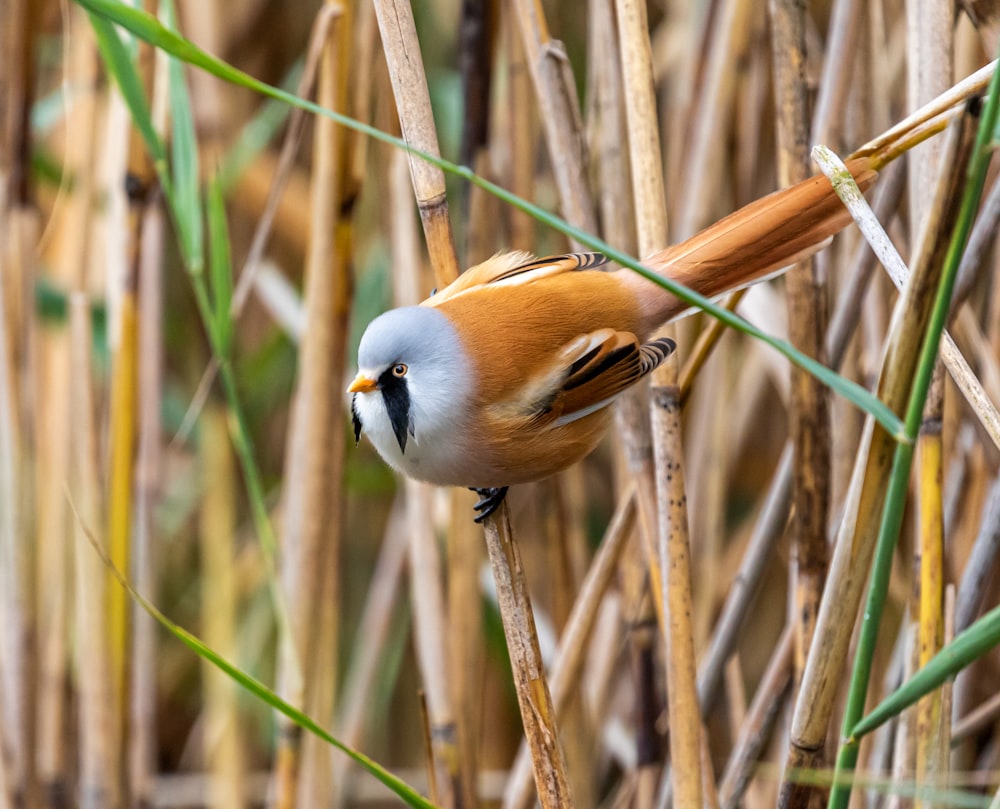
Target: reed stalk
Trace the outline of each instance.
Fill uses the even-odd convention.
[[[538,800],[543,809],[565,808],[573,805],[569,790],[565,765],[558,734],[555,711],[541,656],[532,608],[525,582],[520,552],[510,530],[509,509],[505,503],[484,523],[487,548],[496,583],[499,606],[511,663],[524,732],[530,751]]]
[[[210,406],[202,414],[199,434],[202,476],[206,484],[200,515],[200,553],[202,558],[201,631],[206,643],[220,654],[231,659],[235,658],[236,621],[239,596],[234,568],[235,490],[235,472],[224,410]],[[245,767],[236,685],[206,661],[202,667],[202,679],[205,698],[205,715],[202,729],[206,766],[212,780],[212,787],[207,804],[214,809],[238,809],[246,805],[243,788]]]
[[[401,0],[377,0],[375,7],[404,141],[435,156],[440,156],[435,126],[430,106],[427,82],[419,56],[420,50],[410,4]],[[413,156],[410,160],[411,175],[437,286],[443,288],[459,274],[445,192],[444,174],[439,168]]]
[[[651,375],[651,431],[653,438],[658,519],[657,548],[665,613],[666,674],[670,731],[670,752],[673,790],[678,807],[693,809],[702,806],[703,794],[701,748],[702,729],[696,691],[689,533],[681,435],[677,356],[669,358]],[[629,135],[629,147],[639,252],[643,256],[661,248],[668,240],[666,204],[653,85],[653,77],[644,5],[626,0],[616,2]],[[676,337],[676,329],[667,326],[658,336]]]
[[[298,661],[283,660],[280,677],[286,699],[304,708],[312,716],[333,717],[338,627],[336,618],[339,590],[343,503],[342,487],[345,438],[342,422],[348,321],[353,290],[350,272],[352,190],[347,172],[352,137],[327,121],[317,121],[313,144],[312,220],[305,270],[306,330],[302,338],[300,367],[286,457],[285,516],[282,552],[282,581],[289,609],[292,649]],[[283,724],[278,759],[279,807],[314,806],[329,790],[329,757],[314,737],[303,746],[298,725]],[[352,18],[348,6],[333,1],[328,37],[316,80],[319,102],[333,109],[345,109],[347,102],[347,67],[351,57]]]
[[[793,546],[792,586],[794,595],[789,608],[795,622],[795,680],[800,681],[812,639],[826,572],[831,449],[829,391],[813,377],[792,368],[789,423],[789,430],[794,456],[791,534]],[[805,8],[793,2],[773,0],[769,3],[777,104],[778,168],[779,184],[790,185],[809,177],[808,138],[809,131],[806,78]],[[785,277],[790,342],[804,353],[824,362],[824,335],[829,315],[826,292],[818,265],[810,258],[798,263]]]
[[[557,718],[564,712],[572,696],[579,693],[586,653],[596,624],[599,609],[610,585],[617,566],[633,533],[636,517],[636,495],[631,489],[621,500],[610,522],[568,618],[550,669],[550,689],[554,708]],[[504,809],[528,809],[533,797],[531,790],[531,761],[528,744],[522,743],[513,765],[505,793]]]

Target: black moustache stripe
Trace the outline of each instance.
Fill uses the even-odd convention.
[[[405,380],[395,378],[391,377],[384,381],[380,380],[380,385],[388,416],[395,436],[400,448],[401,452],[405,453],[408,434],[412,434],[410,397]]]
[[[352,395],[351,402],[351,414],[356,447],[360,441],[360,437],[362,430],[362,423],[357,410],[357,395],[356,393]]]

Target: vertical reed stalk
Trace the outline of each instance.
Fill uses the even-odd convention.
[[[557,717],[562,714],[573,695],[578,694],[586,654],[597,619],[600,606],[635,526],[636,514],[636,498],[634,489],[630,489],[622,498],[610,522],[567,621],[551,666],[550,686],[554,709]],[[529,809],[533,796],[530,789],[531,760],[529,747],[523,742],[511,770],[504,798],[504,809]]]
[[[410,4],[401,0],[376,0],[375,7],[403,137],[407,143],[435,156],[440,155],[426,80],[420,57],[420,49]],[[445,190],[444,174],[440,169],[410,154],[409,162],[415,192],[437,286],[443,288],[459,274],[459,268],[455,254]]]
[[[235,508],[234,497],[234,466],[224,411],[209,405],[202,414],[199,447],[204,494],[200,516],[200,549],[202,576],[201,611],[201,631],[204,642],[225,659],[234,660],[238,595],[234,561]],[[243,789],[245,779],[236,685],[214,666],[205,662],[202,667],[205,718],[202,726],[206,765],[212,784],[208,805],[214,809],[239,809],[244,806]]]
[[[138,398],[138,311],[137,293],[145,214],[155,195],[156,173],[139,128],[134,121],[128,144],[126,173],[122,180],[127,196],[125,260],[119,276],[113,278],[110,338],[111,362],[107,497],[106,506],[109,559],[118,571],[131,571],[134,482],[134,456],[136,441]],[[118,746],[115,759],[129,746],[125,710],[130,700],[126,667],[131,633],[131,606],[126,591],[115,583],[109,571],[107,587],[111,672],[115,702]],[[153,98],[154,50],[149,43],[139,42],[135,67],[146,99]],[[145,0],[143,9],[154,14],[158,4],[153,0]]]
[[[701,723],[696,688],[690,555],[677,379],[679,367],[676,355],[669,358],[653,373],[651,418],[656,474],[656,496],[658,507],[658,552],[666,620],[665,631],[667,687],[669,711],[671,767],[675,800],[680,809],[701,809],[703,797],[701,745]],[[629,136],[629,148],[640,255],[648,255],[665,246],[668,240],[667,216],[645,5],[631,0],[618,0],[616,5]],[[659,334],[675,337],[674,327],[668,327]]]
[[[796,625],[795,662],[796,681],[800,680],[814,629],[826,571],[830,467],[830,432],[828,388],[798,367],[791,368],[790,435],[794,453],[794,470],[792,516],[792,614]],[[806,60],[805,7],[790,0],[769,0],[772,35],[772,46],[777,104],[778,172],[780,185],[791,185],[809,177],[808,104],[805,70]],[[828,317],[826,291],[814,259],[801,261],[785,277],[790,342],[806,354],[824,362],[824,337]]]
[[[519,550],[511,533],[508,507],[504,504],[485,522],[486,544],[496,582],[498,601],[510,658],[525,737],[531,751],[537,793],[542,809],[565,809],[573,805],[566,776],[565,765],[555,721],[555,710],[546,677]]]
[[[64,328],[40,330],[38,348],[39,366],[35,446],[37,450],[36,516],[36,598],[38,643],[35,733],[38,750],[35,754],[39,786],[49,804],[71,787],[63,780],[70,754],[65,744],[65,680],[68,669],[68,577],[66,541],[69,526],[64,483],[70,477],[71,405],[71,339]],[[68,122],[77,136],[67,143],[66,162],[85,177],[66,201],[61,222],[65,235],[52,259],[52,279],[73,289],[83,289],[86,284],[88,250],[92,249],[91,230],[95,222],[93,176],[88,170],[97,157],[97,132],[100,110],[99,97],[95,94],[84,100]],[[90,82],[98,73],[97,56],[88,29],[80,25],[81,34],[73,44],[70,71],[75,81]],[[24,750],[31,750],[32,744],[21,742]]]
[[[416,481],[406,480],[405,485],[409,529],[408,548],[411,604],[414,617],[415,644],[426,702],[432,744],[429,753],[435,768],[439,768],[445,806],[451,806],[458,797],[456,790],[465,779],[460,774],[468,765],[457,744],[452,685],[449,678],[448,637],[452,628],[445,607],[444,584],[441,579],[441,561],[432,517],[433,487]],[[418,234],[412,224],[412,190],[405,181],[406,158],[397,153],[391,157],[390,189],[393,226],[392,252],[393,284],[396,305],[414,305],[424,297]]]
[[[120,805],[120,784],[116,776],[119,764],[115,756],[115,698],[110,684],[108,650],[110,640],[105,619],[106,573],[99,557],[90,546],[85,532],[96,532],[103,523],[98,485],[98,443],[94,414],[90,354],[92,342],[89,303],[84,293],[75,293],[70,303],[70,323],[73,351],[73,374],[72,473],[69,494],[80,517],[72,532],[75,599],[75,630],[77,638],[77,679],[79,735],[79,791],[81,808],[95,809]]]
[[[815,638],[809,654],[793,717],[790,746],[779,804],[783,807],[802,807],[813,789],[788,777],[793,769],[816,767],[822,759],[822,748],[833,712],[841,672],[845,662],[854,621],[843,620],[845,615],[856,616],[879,531],[884,495],[892,473],[895,440],[868,419],[866,425],[839,531],[829,576],[822,599]],[[923,241],[912,274],[895,309],[878,386],[879,398],[898,413],[905,408],[920,349],[916,336],[923,334],[929,320],[940,275],[940,259],[947,244],[938,231],[924,230]],[[944,211],[949,185],[943,182],[938,187],[940,211]]]
[[[916,555],[919,559],[918,583],[919,601],[919,666],[923,667],[940,650],[944,635],[943,628],[945,554],[942,493],[943,481],[943,467],[942,425],[944,398],[944,370],[940,360],[936,365],[917,442],[916,457],[919,500]],[[941,692],[936,692],[923,698],[917,706],[917,783],[926,782],[929,772],[937,772],[938,745],[943,717]]]
[[[878,630],[887,589],[893,551],[900,527],[911,462],[918,431],[946,313],[949,307],[960,254],[968,233],[966,228],[971,219],[970,191],[975,191],[975,203],[981,190],[965,179],[977,176],[972,169],[983,159],[973,147],[973,119],[979,116],[965,115],[954,124],[944,145],[941,171],[919,244],[915,269],[900,301],[905,303],[912,289],[923,282],[929,283],[927,293],[933,300],[925,315],[926,320],[917,333],[923,336],[918,349],[920,365],[913,364],[917,375],[907,396],[906,415],[906,436],[910,440],[896,444],[881,519],[868,596],[844,716],[844,727],[854,727],[863,709]],[[837,772],[853,769],[858,756],[857,741],[842,745],[837,761]],[[850,784],[836,783],[830,795],[830,809],[841,809],[846,806],[850,791]],[[897,308],[894,326],[906,318]]]
[[[582,120],[571,69],[562,43],[551,37],[542,5],[534,0],[515,0],[512,11],[516,16],[526,59],[538,101],[540,117],[560,199],[560,205],[564,218],[571,223],[592,233],[597,231],[596,213],[587,179],[587,160],[585,140],[582,136]]]
[[[350,266],[352,188],[348,187],[349,150],[352,136],[328,120],[317,118],[313,144],[310,233],[305,271],[306,328],[301,345],[301,359],[286,453],[285,514],[282,581],[288,603],[292,636],[289,648],[298,661],[282,658],[281,682],[285,697],[325,723],[332,717],[336,678],[337,625],[343,504],[342,480],[345,444],[342,389],[344,385],[348,324],[352,293]],[[301,727],[282,721],[278,761],[279,807],[314,806],[329,792],[329,756],[313,736],[302,742]],[[333,12],[317,81],[318,102],[334,110],[344,110],[347,103],[347,70],[351,59],[352,15],[345,4],[331,0]]]
[[[163,385],[163,255],[166,225],[164,209],[157,204],[146,211],[139,281],[139,386],[140,392],[136,478],[135,534],[133,549],[133,574],[136,587],[141,593],[152,594],[157,591],[156,551],[158,532],[155,516],[161,497],[163,474],[161,408]],[[135,805],[152,802],[157,758],[157,658],[156,647],[157,627],[155,619],[143,610],[134,615],[130,671],[131,677],[129,716],[128,793]]]

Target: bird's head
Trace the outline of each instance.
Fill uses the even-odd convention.
[[[358,353],[358,374],[347,390],[353,394],[352,413],[356,440],[363,428],[381,454],[389,460],[396,454],[395,441],[400,457],[406,450],[408,438],[419,439],[454,425],[459,418],[470,387],[470,365],[452,323],[439,310],[428,307],[410,306],[388,311],[371,322],[362,336]]]

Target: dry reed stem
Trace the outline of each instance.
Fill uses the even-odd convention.
[[[958,592],[956,605],[955,632],[961,632],[968,628],[980,612],[987,589],[991,571],[995,568],[997,560],[1000,555],[1000,478],[996,478],[992,485],[984,503],[979,529],[963,573]]]
[[[71,297],[69,326],[72,337],[72,467],[68,494],[72,498],[81,517],[75,524],[70,538],[74,571],[76,653],[79,736],[78,760],[80,805],[88,809],[120,805],[120,785],[116,775],[120,764],[115,757],[113,720],[115,716],[113,695],[110,687],[108,649],[110,639],[104,614],[106,599],[106,573],[100,559],[88,545],[83,525],[95,527],[102,525],[98,467],[98,444],[94,413],[94,393],[92,389],[90,356],[91,336],[89,303],[84,293],[78,292]]]
[[[139,273],[139,362],[138,381],[140,394],[136,469],[135,534],[133,544],[133,576],[139,592],[152,593],[156,591],[157,580],[155,551],[157,535],[155,512],[161,498],[162,468],[160,406],[163,388],[163,254],[165,234],[165,211],[159,206],[150,206],[145,215]],[[134,615],[130,669],[131,677],[129,713],[130,741],[127,753],[128,793],[134,802],[151,801],[157,754],[156,689],[156,621],[143,610]]]
[[[268,185],[263,209],[256,221],[254,234],[234,291],[230,310],[234,319],[240,315],[254,285],[264,252],[269,240],[281,199],[293,175],[294,163],[307,117],[306,111],[293,107],[289,114],[288,122],[271,181]],[[341,15],[341,8],[336,4],[327,3],[320,8],[314,20],[302,73],[296,88],[296,94],[303,98],[311,96],[326,44],[329,40],[329,30],[334,20]],[[368,120],[368,117],[359,116],[359,120]]]
[[[440,155],[424,69],[410,3],[405,0],[377,0],[374,4],[404,140],[411,145],[436,156]],[[459,270],[455,254],[445,192],[444,174],[440,169],[414,156],[408,156],[411,175],[437,286],[441,289],[457,277]]]
[[[844,114],[852,84],[855,63],[854,54],[860,50],[858,41],[860,37],[864,19],[864,5],[858,0],[838,0],[833,5],[830,17],[829,33],[824,54],[823,70],[818,84],[809,142],[830,144],[835,150],[839,150],[844,139],[842,129],[846,118]]]
[[[703,798],[701,742],[702,729],[696,691],[689,537],[677,382],[678,362],[674,355],[652,374],[651,431],[654,443],[656,498],[658,509],[657,545],[666,622],[663,628],[667,653],[666,664],[672,785],[677,805],[683,809],[700,809]],[[616,5],[626,111],[633,194],[640,255],[648,255],[661,248],[669,241],[651,58],[645,5],[631,0],[618,0]],[[659,335],[676,336],[674,326],[659,331]]]
[[[109,341],[111,354],[110,411],[106,516],[108,536],[108,553],[113,565],[120,571],[131,571],[134,483],[134,454],[136,445],[138,417],[138,278],[143,247],[145,214],[153,200],[157,182],[155,171],[139,129],[133,123],[128,142],[127,166],[123,166],[127,201],[126,223],[127,239],[121,277],[110,271]],[[108,571],[107,599],[111,634],[109,651],[118,725],[122,729],[116,759],[129,743],[125,712],[130,700],[126,669],[130,645],[132,608],[126,591],[114,583]],[[156,50],[148,43],[139,41],[136,52],[136,70],[146,98],[153,99]],[[154,14],[157,6],[156,0],[144,0],[143,9]],[[105,258],[113,269],[115,256],[110,255]]]
[[[740,803],[753,775],[752,768],[759,758],[784,703],[784,698],[792,681],[793,669],[794,635],[793,626],[788,626],[784,631],[756,692],[748,713],[747,719],[742,725],[739,737],[733,747],[719,786],[719,798],[722,809],[735,809]]]
[[[446,563],[448,572],[446,597],[449,626],[447,649],[455,727],[455,740],[462,753],[457,799],[462,809],[475,809],[479,804],[477,784],[480,754],[478,741],[482,732],[482,681],[485,659],[483,624],[480,612],[469,607],[481,601],[480,571],[485,560],[481,529],[469,518],[475,500],[472,492],[454,488],[451,492],[450,522],[447,527]],[[493,224],[499,217],[499,200],[472,186],[468,202],[469,216],[466,243],[466,259],[486,258],[495,251],[497,234]],[[479,172],[488,172],[489,154],[484,148],[477,152],[476,167]],[[415,228],[413,217],[402,217],[401,226]]]
[[[441,572],[441,562],[432,521],[431,504],[436,489],[423,482],[407,479],[405,483],[409,528],[409,553],[411,606],[414,617],[414,643],[427,699],[434,761],[444,775],[442,802],[444,806],[453,806],[456,799],[455,790],[460,782],[459,770],[466,765],[458,748],[448,664],[447,647],[448,628]]]
[[[523,198],[530,199],[534,197],[535,179],[534,167],[537,162],[536,120],[539,114],[532,100],[531,76],[523,43],[511,14],[505,13],[500,16],[502,40],[507,59],[507,81],[504,86],[506,91],[498,106],[504,116],[503,128],[493,150],[502,149],[508,180],[506,187]],[[510,248],[529,250],[535,249],[535,222],[527,213],[517,210],[509,210]]]
[[[566,708],[571,697],[578,693],[584,665],[601,604],[617,570],[617,566],[635,526],[636,514],[635,488],[630,488],[621,498],[607,528],[568,617],[550,668],[549,684],[554,710],[558,718]],[[504,809],[527,809],[533,797],[531,790],[530,771],[531,760],[527,746],[522,743],[512,767],[503,802]]]
[[[854,151],[848,159],[870,154],[876,158],[880,166],[909,147],[905,146],[926,126],[943,128],[943,124],[935,119],[948,118],[956,107],[974,96],[981,95],[987,87],[997,66],[997,59],[943,91],[912,113]]]
[[[829,391],[816,377],[797,367],[792,367],[789,403],[789,432],[794,454],[791,538],[793,561],[791,570],[793,602],[790,608],[796,628],[795,657],[796,682],[801,678],[814,630],[826,571],[831,449]],[[777,106],[778,176],[780,185],[791,185],[810,176],[808,152],[808,104],[805,71],[805,7],[793,0],[769,0]],[[813,259],[804,259],[786,275],[786,295],[790,343],[806,354],[824,363],[824,335],[829,315],[822,275]]]
[[[543,809],[572,806],[562,753],[555,721],[555,711],[546,677],[519,550],[510,531],[509,509],[505,501],[496,512],[484,522],[486,542],[496,584],[498,602],[508,648],[525,736],[530,749],[538,798]]]
[[[942,361],[968,404],[995,445],[1000,449],[1000,413],[956,345],[949,332],[944,331],[939,349]],[[851,209],[860,229],[897,288],[902,290],[911,274],[875,215],[861,195],[848,190],[846,203]],[[815,153],[825,172],[832,177],[836,172],[845,170],[843,164],[827,150],[817,147]],[[963,309],[959,316],[959,327],[972,322]]]
[[[444,803],[451,806],[459,789],[468,790],[468,775],[461,774],[467,767],[456,744],[456,731],[450,683],[444,665],[447,657],[445,601],[440,576],[440,564],[430,522],[430,488],[407,482],[407,489],[414,526],[411,548],[411,581],[418,645],[424,687],[427,691],[435,759],[447,775]],[[434,155],[440,154],[420,49],[410,5],[402,0],[377,0],[375,9],[403,137],[409,143]],[[456,278],[459,272],[448,211],[443,171],[413,156],[408,156],[411,176],[437,287],[443,287]],[[401,274],[408,277],[407,283],[419,288],[417,254],[410,245],[397,245],[394,266],[398,280]],[[423,295],[406,298],[406,303],[416,303]],[[413,253],[399,255],[403,249]]]
[[[944,573],[945,557],[943,511],[943,462],[942,425],[944,402],[943,365],[937,361],[924,412],[915,454],[918,480],[918,506],[915,556],[918,560],[918,573],[913,582],[919,606],[919,664],[921,668],[939,651],[943,642]],[[917,708],[917,782],[921,783],[937,770],[938,744],[943,716],[941,691],[937,691],[921,699]]]
[[[40,790],[47,794],[58,795],[70,786],[62,781],[69,754],[65,744],[65,681],[68,671],[68,620],[66,534],[69,525],[64,486],[69,477],[72,404],[69,393],[71,383],[70,336],[65,329],[39,332],[36,431],[35,541],[34,558],[35,627],[38,637],[34,671],[29,676],[35,683],[32,697],[23,691],[24,709],[35,710],[32,727],[16,744],[27,753],[32,750]],[[92,207],[95,192],[92,173],[88,171],[96,159],[99,98],[96,93],[83,100],[68,121],[77,137],[67,142],[65,160],[72,171],[84,173],[87,177],[69,193],[61,212],[65,235],[52,259],[52,277],[69,288],[82,289],[85,285],[91,227],[95,224]],[[92,81],[98,72],[97,57],[89,32],[85,28],[73,44],[68,72],[73,81]],[[119,638],[118,663],[124,665],[124,636]]]
[[[633,196],[629,187],[630,169],[629,149],[621,147],[629,135],[623,100],[623,66],[611,0],[594,0],[591,5],[592,64],[598,65],[591,121],[592,138],[598,147],[595,157],[598,178],[598,200],[605,239],[635,253],[636,238]],[[665,626],[660,570],[654,539],[656,516],[654,471],[648,409],[648,393],[645,386],[637,386],[619,397],[615,409],[616,435],[620,440],[628,476],[636,481],[639,514],[638,525],[642,543],[627,551],[623,563],[622,588],[625,612],[630,627],[644,626],[653,609],[660,628]],[[646,630],[630,631],[629,642],[640,646],[649,642]],[[633,654],[638,658],[647,653],[638,648]]]
[[[482,711],[482,682],[484,658],[483,624],[480,611],[471,607],[482,599],[479,575],[484,556],[481,531],[468,517],[473,503],[471,493],[456,489],[452,493],[451,520],[448,532],[448,566],[447,597],[449,624],[447,647],[457,750],[461,751],[461,765],[458,769],[457,798],[456,804],[464,809],[474,809],[478,804],[477,775],[479,771],[478,741],[483,730]]]
[[[540,118],[559,195],[563,217],[573,225],[589,232],[597,232],[596,212],[587,178],[587,154],[578,99],[567,56],[561,42],[551,38],[542,6],[537,0],[515,0],[512,10],[516,17],[540,112]]]
[[[971,292],[975,281],[987,264],[986,257],[997,236],[1000,219],[1000,182],[994,180],[988,192],[985,193],[978,215],[963,255],[953,297],[953,307],[966,300]]]
[[[674,237],[682,239],[690,236],[711,220],[722,178],[720,173],[725,162],[720,153],[727,141],[730,125],[729,114],[735,92],[734,67],[748,46],[748,35],[752,28],[750,17],[756,4],[745,0],[722,0],[709,47],[704,79],[699,94],[699,102],[693,113],[684,172],[678,197],[679,220],[674,225]]]
[[[435,488],[407,478],[405,485],[409,528],[408,539],[410,595],[414,621],[415,647],[431,725],[432,751],[435,761],[442,771],[445,804],[450,805],[455,799],[455,789],[461,782],[466,764],[457,745],[452,686],[448,664],[448,637],[450,633],[441,570],[441,564],[432,517],[432,504]],[[407,159],[400,153],[393,156],[390,171],[390,202],[392,214],[392,266],[396,305],[414,305],[423,298],[419,240],[411,215],[412,190],[406,178]]]
[[[953,5],[945,0],[922,0],[906,6],[907,80],[907,108],[914,109],[936,97],[950,86],[954,65]],[[921,227],[931,201],[926,192],[935,183],[942,148],[939,140],[930,140],[914,148],[908,161],[910,226],[911,232],[916,233]]]
[[[326,119],[317,119],[313,143],[313,176],[310,233],[305,271],[306,329],[301,343],[299,368],[286,453],[281,581],[288,603],[291,636],[283,642],[279,680],[282,695],[314,717],[329,717],[333,711],[338,627],[335,619],[339,594],[339,560],[342,537],[344,432],[342,387],[344,379],[349,315],[352,297],[350,208],[343,203],[352,196],[346,175],[348,140],[345,130]],[[280,807],[313,806],[328,792],[328,753],[312,736],[303,746],[301,728],[281,718],[277,801]],[[345,110],[352,27],[350,14],[345,6],[333,1],[335,10],[318,76],[318,102],[334,110]]]
[[[201,635],[206,644],[226,660],[236,659],[235,645],[238,591],[234,568],[234,536],[236,521],[234,497],[234,466],[225,415],[218,407],[208,407],[201,416],[199,445],[204,493],[200,512],[201,600]],[[204,697],[204,720],[202,727],[206,766],[214,782],[208,805],[214,809],[238,809],[244,805],[243,794],[244,767],[237,698],[237,685],[213,665],[203,660],[201,668]]]
[[[702,713],[705,717],[714,705],[721,682],[725,662],[731,655],[750,611],[750,605],[756,595],[767,564],[783,534],[791,504],[791,467],[793,460],[791,445],[786,443],[741,563],[728,590],[726,600],[716,621],[713,634],[699,666],[698,691]]]
[[[695,380],[720,340],[726,333],[726,326],[720,321],[713,318],[699,333],[697,341],[690,351],[687,359],[681,371],[678,385],[680,390],[680,402],[682,407],[686,404],[691,392]],[[723,303],[723,308],[734,312],[748,290],[742,289],[729,296]]]
[[[10,333],[4,292],[8,275],[20,269],[8,267],[5,260],[0,268],[3,275],[0,279],[0,594],[0,646],[3,663],[0,667],[0,742],[3,750],[17,750],[14,740],[21,737],[21,692],[24,686],[23,667],[24,646],[23,573],[23,550],[18,541],[20,535],[18,470],[21,462],[17,409],[14,394],[16,387],[10,354]],[[0,801],[6,806],[14,806],[17,793],[23,791],[21,755],[15,754],[0,761]],[[5,235],[12,227],[10,211],[0,204],[0,235]]]
[[[788,780],[788,771],[816,767],[821,762],[823,745],[832,716],[854,622],[843,617],[856,616],[869,569],[880,524],[883,498],[895,449],[895,440],[868,418],[863,435],[821,605],[819,619],[793,715],[786,772],[778,800],[781,808],[803,806],[815,788]],[[878,397],[898,414],[905,408],[920,347],[918,337],[924,333],[937,288],[942,260],[956,212],[960,186],[954,171],[943,172],[935,190],[935,215],[922,233],[912,276],[895,308],[878,386]],[[956,136],[950,138],[949,158],[959,159],[959,143],[969,138]],[[942,165],[951,167],[965,164],[943,159]]]
[[[346,744],[356,748],[360,746],[365,718],[373,703],[372,693],[381,659],[388,637],[392,615],[399,603],[407,548],[407,537],[405,515],[405,499],[400,493],[393,501],[377,562],[368,589],[364,607],[358,620],[353,651],[348,657],[348,667],[338,707],[335,736]],[[340,809],[344,802],[351,759],[338,753],[333,753],[331,803],[335,809]]]

